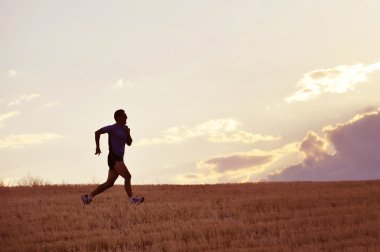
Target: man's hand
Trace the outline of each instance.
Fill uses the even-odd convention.
[[[101,151],[99,147],[96,147],[96,150],[95,155],[100,155],[101,153]]]
[[[130,128],[127,126],[125,126],[125,130],[127,134],[126,144],[129,146],[132,144],[132,139],[130,133]]]

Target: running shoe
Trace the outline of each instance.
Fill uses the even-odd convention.
[[[131,204],[135,204],[137,205],[144,202],[144,197],[133,197],[129,199],[129,200]]]
[[[92,200],[89,196],[88,194],[85,194],[81,196],[82,201],[84,205],[89,205],[90,204]]]

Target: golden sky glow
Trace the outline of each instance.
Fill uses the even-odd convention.
[[[374,169],[378,160],[371,148],[379,148],[369,140],[377,139],[373,129],[377,126],[380,86],[380,33],[378,32],[380,1],[337,0],[237,1],[111,1],[13,1],[0,1],[0,178],[11,183],[29,174],[57,183],[89,183],[95,178],[101,182],[107,174],[107,135],[101,138],[102,156],[95,156],[94,132],[101,127],[114,123],[113,112],[120,108],[126,109],[134,143],[125,153],[125,161],[133,176],[133,183],[207,183],[302,179],[317,180],[380,177],[379,170]],[[349,147],[352,142],[345,136],[347,132],[354,135],[352,139],[368,147],[365,153]],[[361,173],[348,163],[365,167]],[[326,176],[315,171],[318,167],[325,172]]]

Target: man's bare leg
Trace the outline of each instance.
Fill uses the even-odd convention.
[[[114,184],[114,183],[119,175],[114,169],[109,169],[108,177],[106,182],[98,186],[94,191],[90,193],[90,198],[92,198],[113,186]]]
[[[122,176],[125,180],[124,186],[129,198],[132,198],[133,196],[133,195],[131,187],[131,175],[128,170],[126,166],[123,161],[116,161],[114,166],[114,170],[116,171],[118,175]]]

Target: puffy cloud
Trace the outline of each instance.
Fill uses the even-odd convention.
[[[17,71],[13,69],[12,69],[8,71],[8,75],[9,77],[13,77],[17,75]]]
[[[205,183],[237,183],[251,181],[259,181],[269,173],[267,172],[272,170],[279,165],[285,162],[286,163],[293,162],[294,156],[296,156],[296,160],[299,160],[299,152],[295,143],[290,143],[280,148],[269,151],[264,151],[255,149],[249,152],[236,153],[228,155],[213,157],[203,161],[199,161],[196,166],[197,166],[196,172],[181,175],[177,177],[177,182],[182,184]]]
[[[56,100],[54,101],[53,101],[46,103],[41,106],[41,109],[45,109],[57,106],[60,102],[61,101]]]
[[[115,84],[114,82],[113,88],[115,89],[119,89],[127,87],[134,87],[134,85],[129,81],[125,81],[124,79],[120,78]]]
[[[321,138],[315,133],[313,131],[309,131],[307,135],[300,145],[300,151],[305,155],[304,162],[310,164],[319,161],[323,159],[328,155],[327,151],[328,143],[327,141]]]
[[[11,111],[13,112],[9,112],[4,114],[0,114],[0,127],[4,126],[5,121],[9,120],[9,119],[17,116],[21,114],[20,113],[19,111]]]
[[[11,135],[9,136],[0,140],[0,149],[14,149],[24,147],[24,146],[38,144],[58,139],[62,137],[62,136],[56,134],[48,133],[44,133],[42,134],[31,134]]]
[[[26,94],[22,95],[18,98],[14,100],[9,102],[8,105],[9,106],[13,106],[18,105],[25,101],[31,101],[31,100],[39,97],[42,95],[39,93],[35,93],[31,94]]]
[[[298,83],[300,88],[292,95],[284,99],[287,103],[306,101],[317,97],[324,93],[336,93],[341,94],[355,89],[358,83],[366,82],[369,74],[380,69],[380,61],[373,64],[367,65],[362,64],[348,65],[342,65],[331,68],[314,70],[306,73],[304,75]]]
[[[274,174],[269,175],[268,179],[273,181],[290,180],[347,180],[380,179],[380,136],[379,132],[380,126],[380,110],[362,114],[356,116],[347,122],[333,126],[328,126],[323,129],[324,135],[323,139],[319,137],[316,133],[309,133],[300,145],[300,149],[304,154],[305,157],[303,162],[296,165],[290,166]],[[336,152],[332,154],[327,153],[326,145],[332,145]]]
[[[362,169],[369,169],[375,171],[380,175],[380,136],[379,132],[380,126],[380,110],[364,114],[359,114],[346,123],[338,125],[334,127],[330,126],[324,128],[324,132],[326,133],[328,139],[333,143],[337,153],[346,160],[354,164],[357,164]]]
[[[212,169],[219,172],[223,172],[233,170],[239,170],[245,168],[249,168],[258,167],[271,161],[272,159],[273,158],[269,155],[259,156],[252,156],[244,154],[242,155],[236,154],[238,155],[233,155],[224,157],[220,157],[212,158],[204,162],[204,164],[209,165],[211,165]]]
[[[310,130],[302,141],[288,144],[280,148],[266,151],[256,149],[248,152],[244,152],[214,157],[201,161],[197,163],[195,172],[179,175],[176,182],[183,183],[209,183],[232,182],[263,181],[267,180],[274,181],[292,181],[307,180],[316,181],[337,180],[380,179],[380,135],[378,131],[380,127],[380,109],[367,108],[362,113],[357,115],[347,122],[323,128],[323,137]]]
[[[163,144],[183,142],[190,139],[198,137],[204,137],[210,142],[233,143],[253,143],[261,141],[273,141],[281,138],[278,136],[264,135],[251,133],[241,130],[242,123],[233,119],[217,119],[213,120],[210,120],[204,123],[196,125],[192,127],[186,126],[179,126],[171,127],[163,131],[161,137],[152,138],[150,139],[141,139],[138,144],[140,145]]]
[[[253,143],[261,141],[271,141],[278,140],[281,138],[278,136],[265,135],[257,134],[253,134],[245,131],[239,130],[231,134],[221,133],[223,132],[216,134],[210,134],[208,138],[208,140],[212,142],[231,143],[237,142],[242,143]]]

